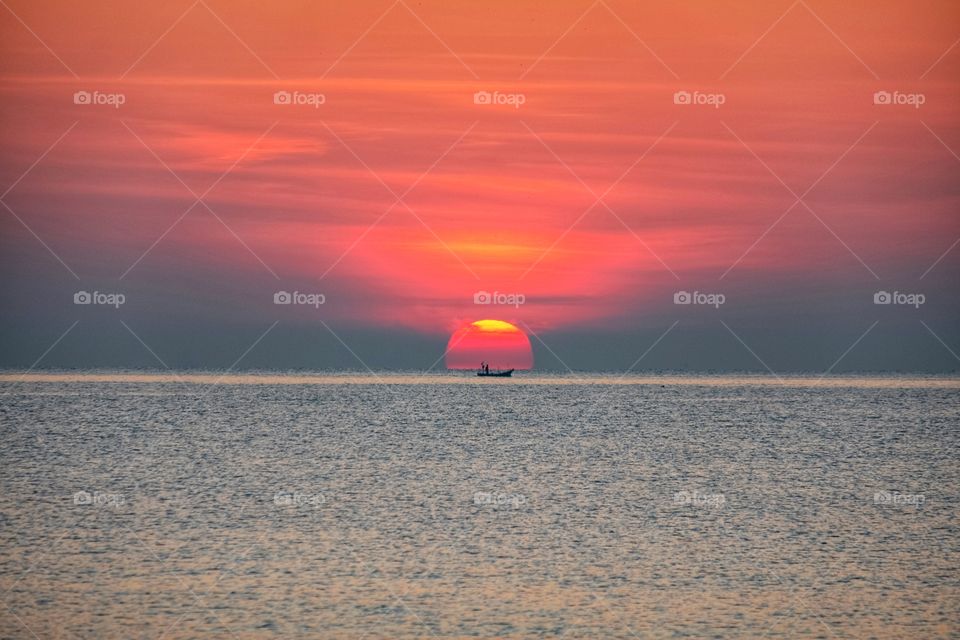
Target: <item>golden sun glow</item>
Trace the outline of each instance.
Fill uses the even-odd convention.
[[[516,333],[520,332],[520,329],[511,323],[504,321],[492,319],[483,319],[471,323],[470,326],[481,332],[501,332]]]

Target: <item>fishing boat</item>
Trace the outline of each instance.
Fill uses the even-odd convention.
[[[487,370],[477,370],[477,376],[484,377],[511,377],[515,369],[510,369],[506,370],[497,370],[493,371]]]

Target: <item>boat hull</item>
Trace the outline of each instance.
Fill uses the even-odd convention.
[[[510,370],[489,372],[478,371],[477,374],[478,377],[511,377],[515,369],[508,369]]]

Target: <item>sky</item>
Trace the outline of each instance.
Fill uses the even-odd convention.
[[[451,335],[482,318],[508,321],[529,335],[535,368],[565,370],[956,371],[960,346],[956,285],[960,268],[960,82],[960,6],[953,2],[535,2],[250,2],[82,3],[5,1],[0,8],[0,304],[0,366],[10,368],[106,367],[442,369]]]

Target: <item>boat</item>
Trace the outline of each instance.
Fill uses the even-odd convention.
[[[511,377],[515,369],[511,369],[505,370],[499,370],[491,371],[477,370],[477,376],[482,377]]]

